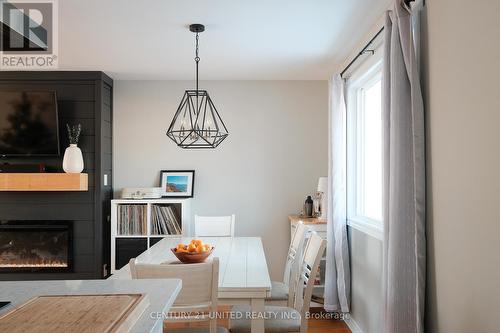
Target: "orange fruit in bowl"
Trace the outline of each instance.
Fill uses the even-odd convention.
[[[188,245],[187,250],[188,252],[193,253],[191,252],[196,252],[196,248],[197,248],[195,244],[192,243]]]
[[[186,249],[186,245],[182,243],[179,243],[176,248],[177,250]]]
[[[198,239],[193,239],[191,242],[191,244],[196,244],[194,245],[199,246],[203,244],[202,240]]]
[[[203,245],[204,251],[210,251],[211,249],[211,245],[209,244],[205,244]]]
[[[197,246],[196,249],[196,253],[203,253],[205,250],[204,246]]]

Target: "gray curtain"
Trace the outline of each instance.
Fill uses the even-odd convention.
[[[392,11],[387,12],[385,22],[385,34],[383,80],[383,116],[384,176],[384,264],[383,268],[384,278],[384,333],[424,332],[423,320],[424,314],[426,249],[425,232],[425,184],[424,113],[422,96],[411,26],[411,10],[400,0],[396,0]]]
[[[329,152],[328,185],[327,233],[326,267],[325,276],[325,310],[330,311],[349,312],[350,288],[350,269],[347,237],[346,214],[346,105],[344,95],[344,80],[337,74],[330,79],[329,124]]]

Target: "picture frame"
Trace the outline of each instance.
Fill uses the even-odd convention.
[[[194,184],[195,170],[160,170],[160,183],[161,193],[162,197],[177,198],[192,198],[194,194]]]

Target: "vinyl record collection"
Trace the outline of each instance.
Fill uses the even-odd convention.
[[[139,205],[135,204],[127,205],[123,204],[118,206],[118,235],[147,235],[147,209],[146,205]]]
[[[178,217],[175,211],[171,206],[167,205],[153,205],[151,213],[152,227],[151,234],[156,235],[162,235],[166,234],[171,235],[178,235],[182,234],[181,225]]]

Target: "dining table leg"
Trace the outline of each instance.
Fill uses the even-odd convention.
[[[251,333],[265,333],[264,324],[264,308],[265,310],[264,302],[265,302],[264,298],[252,298],[251,301],[251,310],[254,315],[255,313],[255,317],[251,320]]]

